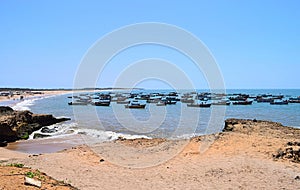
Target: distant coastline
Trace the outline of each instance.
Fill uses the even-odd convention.
[[[0,102],[7,101],[24,100],[24,99],[41,97],[54,95],[58,95],[67,94],[75,92],[86,92],[99,91],[103,91],[112,90],[110,91],[119,90],[144,90],[141,88],[132,88],[134,89],[128,88],[116,88],[108,87],[106,88],[80,88],[76,89],[62,88],[15,88],[0,88]]]
[[[121,88],[108,87],[104,88],[79,88],[75,89],[69,88],[0,88],[0,91],[81,91],[88,90],[86,91],[93,90],[128,90],[132,89],[137,90],[145,90],[142,88]]]

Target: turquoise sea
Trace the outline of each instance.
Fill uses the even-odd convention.
[[[13,109],[22,110],[29,110],[35,113],[43,113],[52,114],[57,117],[70,117],[71,121],[51,126],[48,128],[55,128],[57,132],[50,134],[56,137],[60,137],[70,134],[84,134],[88,136],[94,137],[100,141],[114,140],[119,137],[132,138],[142,137],[149,138],[159,137],[170,138],[188,138],[197,135],[199,135],[221,131],[224,124],[224,118],[235,118],[269,120],[279,122],[285,125],[300,128],[300,103],[284,105],[271,105],[268,103],[259,103],[255,102],[251,105],[212,106],[209,108],[189,108],[183,103],[179,102],[175,105],[157,106],[154,104],[147,104],[146,109],[125,109],[123,104],[117,104],[113,101],[109,107],[95,106],[90,105],[84,106],[68,106],[70,99],[66,97],[73,95],[71,94],[60,95],[26,100],[19,102],[9,102],[5,104],[13,105]],[[283,95],[287,98],[300,96],[300,89],[230,89],[225,91],[228,94],[235,94],[239,93],[248,94],[253,96],[263,94]],[[211,114],[214,107],[218,113],[224,111],[225,115],[223,120],[217,119]],[[141,90],[142,93],[159,92],[170,92],[175,90]],[[209,92],[206,90],[198,90],[198,92]],[[189,91],[177,91],[181,94]]]

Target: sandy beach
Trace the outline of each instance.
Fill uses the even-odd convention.
[[[36,155],[22,153],[2,148],[0,152],[0,158],[2,165],[13,163],[22,163],[31,168],[37,169],[58,180],[66,181],[75,187],[81,189],[298,189],[300,185],[300,165],[298,156],[300,147],[300,129],[285,127],[278,123],[272,122],[245,120],[234,120],[224,132],[185,140],[169,141],[162,139],[139,139],[131,140],[121,139],[92,146],[85,144],[54,153],[48,153]],[[162,163],[155,165],[153,161],[154,156],[139,156],[139,152],[144,152],[161,156]],[[181,147],[184,143],[183,149],[171,159],[164,159],[168,152],[172,152],[177,147]],[[120,151],[119,146],[136,150],[125,154]],[[149,163],[154,166],[140,165],[136,167],[135,163]],[[3,187],[4,181],[1,176],[0,181],[0,188]],[[204,144],[211,145],[203,150]],[[128,160],[122,161],[124,154]],[[294,150],[292,157],[289,150]],[[108,149],[110,154],[106,153]]]
[[[12,101],[16,103],[17,103],[21,100],[21,96],[23,96],[23,100],[35,98],[48,97],[46,96],[60,95],[65,94],[72,93],[72,91],[62,90],[58,90],[60,91],[37,91],[42,94],[35,94],[36,91],[29,91],[32,93],[23,93],[19,95],[7,96],[0,96],[0,102],[7,101]]]

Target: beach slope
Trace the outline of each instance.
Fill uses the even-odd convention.
[[[85,145],[74,147],[70,149],[55,153],[38,155],[28,155],[1,148],[0,153],[0,158],[3,164],[14,162],[19,162],[48,174],[56,179],[70,182],[74,186],[80,189],[298,189],[300,185],[300,165],[299,160],[300,138],[300,130],[283,126],[279,123],[264,121],[229,119],[225,123],[225,128],[221,133],[198,137],[189,140],[171,141],[160,139],[138,139],[132,140],[120,139],[112,142],[102,143],[97,151],[89,146]],[[107,149],[118,158],[122,154],[118,145],[137,150],[135,152],[152,151],[154,146],[162,153],[156,152],[154,154],[163,155],[173,149],[164,147],[164,143],[169,143],[174,147],[185,144],[176,155],[156,165],[136,168],[125,162],[119,163],[107,156]],[[127,158],[133,158],[144,163],[151,163],[151,157],[137,155],[133,151],[131,155],[126,154]],[[0,179],[0,189],[3,183]]]

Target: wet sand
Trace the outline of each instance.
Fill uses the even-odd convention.
[[[85,144],[84,140],[82,139],[80,135],[65,135],[67,136],[56,138],[58,137],[50,138],[39,139],[23,140],[11,143],[10,142],[6,148],[5,146],[6,149],[19,152],[30,154],[36,154],[53,153],[64,150],[65,149],[69,149],[75,146]]]

